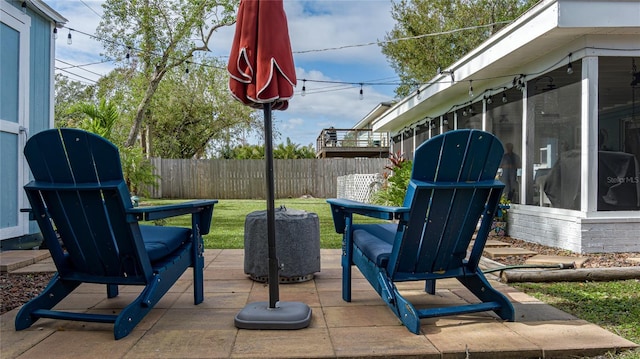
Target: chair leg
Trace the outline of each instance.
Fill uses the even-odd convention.
[[[194,304],[196,305],[202,303],[204,299],[203,280],[204,280],[203,276],[204,260],[203,255],[197,255],[194,261],[193,271],[194,291]]]
[[[119,339],[128,335],[145,316],[163,297],[176,282],[189,266],[193,266],[194,274],[194,278],[198,275],[194,272],[199,272],[202,277],[202,271],[197,271],[198,268],[202,269],[202,265],[193,262],[193,253],[192,248],[186,248],[181,254],[173,258],[163,267],[154,268],[155,273],[152,279],[145,287],[137,298],[120,312],[114,323],[114,335],[115,339]],[[198,292],[197,283],[194,283],[194,292]],[[203,259],[200,255],[200,263],[203,263]],[[202,282],[200,282],[200,290],[202,290]]]
[[[351,302],[351,288],[352,266],[349,259],[347,255],[343,253],[342,260],[342,294],[343,300],[347,302]]]
[[[490,285],[483,273],[478,270],[474,274],[463,277],[459,277],[458,280],[478,298],[483,302],[496,302],[500,304],[500,309],[494,310],[497,315],[504,320],[513,321],[515,320],[515,314],[513,306],[507,297]]]
[[[48,310],[52,308],[79,286],[80,282],[64,280],[56,273],[47,286],[40,295],[23,305],[16,317],[15,322],[15,326],[16,330],[22,330],[31,326],[31,325],[40,318],[31,314],[36,310],[43,309]]]
[[[204,264],[204,242],[200,230],[201,225],[199,216],[193,214],[192,219],[192,234],[191,257],[191,265],[193,269],[194,295],[194,305],[202,303],[204,299],[204,278],[203,274]]]
[[[131,303],[120,312],[114,324],[114,338],[117,340],[126,337],[137,325],[153,307],[153,305],[148,305],[142,300],[145,293],[150,287],[146,287],[140,295]]]
[[[434,295],[436,291],[436,280],[426,280],[425,283],[425,293],[426,291],[429,295],[430,294]]]
[[[408,301],[395,289],[395,300],[394,307],[391,307],[396,315],[409,331],[415,334],[420,334],[420,318],[418,313],[413,305]]]
[[[119,293],[118,286],[117,284],[107,284],[107,296],[108,298],[112,298],[117,297]]]
[[[351,302],[351,290],[352,272],[352,268],[353,260],[352,262],[353,249],[352,245],[348,239],[344,238],[343,241],[342,266],[342,294],[343,300],[347,302]],[[348,235],[345,232],[345,237]]]

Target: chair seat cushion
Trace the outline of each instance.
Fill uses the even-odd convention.
[[[375,263],[379,267],[384,267],[388,262],[389,256],[392,251],[393,244],[398,225],[393,223],[386,223],[384,224],[367,224],[353,225],[353,242],[362,252],[365,256]]]
[[[184,242],[188,240],[190,236],[191,229],[180,227],[154,226],[149,226],[141,225],[140,229],[145,247],[151,262],[154,262],[159,260],[170,254],[181,246]]]

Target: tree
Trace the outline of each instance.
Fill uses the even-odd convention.
[[[102,98],[97,106],[89,102],[78,103],[70,108],[70,113],[81,114],[81,119],[76,121],[81,129],[97,134],[118,145],[112,131],[120,118],[120,114],[115,103],[106,100]],[[145,158],[140,147],[126,147],[118,146],[119,150],[123,173],[124,178],[129,190],[133,194],[138,194],[145,193],[148,186],[156,185],[156,177],[153,173],[153,167],[149,160]]]
[[[135,111],[132,125],[124,145],[129,148],[135,143],[152,100],[162,80],[169,70],[184,65],[197,51],[208,51],[208,44],[216,30],[222,27],[232,25],[235,21],[235,10],[238,0],[108,0],[103,5],[104,13],[97,30],[97,36],[101,41],[106,51],[106,55],[120,61],[131,61],[134,67],[139,67],[145,81],[139,82],[138,104]]]
[[[300,147],[300,145],[293,143],[289,137],[286,138],[286,143],[280,143],[275,147],[273,152],[274,158],[283,159],[315,158],[315,152],[311,144],[305,147]]]
[[[392,15],[397,23],[385,38],[386,42],[381,45],[383,52],[403,83],[396,89],[397,96],[406,96],[420,84],[431,80],[436,74],[438,68],[444,69],[459,59],[503,27],[537,2],[537,0],[400,0],[392,4]],[[414,39],[399,41],[391,40],[428,34],[443,33],[448,33],[432,36],[424,36]],[[457,29],[475,27],[479,28],[450,32]],[[491,23],[490,27],[479,27]]]
[[[260,122],[256,111],[235,100],[229,95],[227,85],[228,77],[225,66],[218,61],[202,58],[197,65],[188,66],[189,71],[175,68],[168,72],[158,89],[150,107],[147,123],[151,130],[151,155],[164,158],[199,158],[206,157],[211,141],[227,142],[229,136],[239,137],[240,133],[254,129],[260,129]]]
[[[292,159],[315,158],[315,151],[312,144],[302,147],[298,144],[293,143],[290,138],[287,138],[286,143],[280,143],[274,146],[273,154],[275,159]],[[220,157],[228,159],[264,159],[265,153],[265,145],[254,145],[244,144],[232,148],[228,148],[220,153]]]
[[[87,102],[78,103],[70,108],[70,112],[75,113],[81,113],[87,116],[81,123],[80,121],[79,127],[85,130],[99,135],[111,141],[113,141],[111,134],[113,128],[121,115],[113,102],[107,102],[103,97],[97,106],[91,103]]]
[[[85,102],[94,100],[95,85],[86,85],[78,81],[75,81],[62,74],[55,74],[54,107],[54,122],[56,127],[78,127],[74,120],[78,114],[74,114],[71,108],[79,102]]]

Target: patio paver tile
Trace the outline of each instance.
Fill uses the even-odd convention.
[[[72,358],[78,359],[111,358],[119,358],[124,356],[140,339],[145,332],[140,330],[134,330],[126,337],[117,341],[118,345],[114,345],[113,331],[81,331],[83,332],[58,330],[50,335],[18,357],[19,359],[38,358],[56,359],[59,358],[63,359]]]
[[[235,330],[200,329],[196,330],[192,329],[168,330],[151,330],[123,357],[127,359],[146,358],[228,358],[235,339],[236,334]]]
[[[426,336],[443,355],[443,357],[460,357],[460,353],[468,353],[469,358],[515,358],[542,357],[542,351],[540,347],[520,335],[498,321],[487,316],[464,315],[433,319],[423,321],[421,329]]]
[[[636,347],[635,344],[608,331],[596,325],[583,320],[563,321],[565,320],[548,320],[550,321],[530,322],[509,322],[504,325],[542,348],[546,357],[589,357],[602,354],[604,348],[624,348],[624,349]]]
[[[335,352],[338,357],[387,357],[416,356],[422,358],[440,358],[440,353],[424,335],[407,335],[408,332],[404,326],[379,326],[375,327],[369,327],[329,328],[329,332],[333,343]]]
[[[239,330],[235,343],[231,353],[231,358],[253,358],[257,357],[270,358],[312,358],[335,357],[335,355],[329,334],[326,328],[309,328],[300,331],[276,330]]]

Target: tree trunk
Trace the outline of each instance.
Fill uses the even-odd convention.
[[[134,121],[134,123],[130,131],[127,139],[125,143],[125,147],[132,147],[135,143],[139,133],[141,125],[143,121],[145,113],[148,108],[152,98],[156,91],[163,76],[164,72],[154,74],[154,79],[151,80],[143,98],[136,111],[136,115]]]
[[[640,267],[634,267],[598,268],[564,269],[562,270],[505,270],[500,275],[502,281],[506,283],[523,282],[548,282],[571,281],[604,281],[634,279],[640,279]]]

